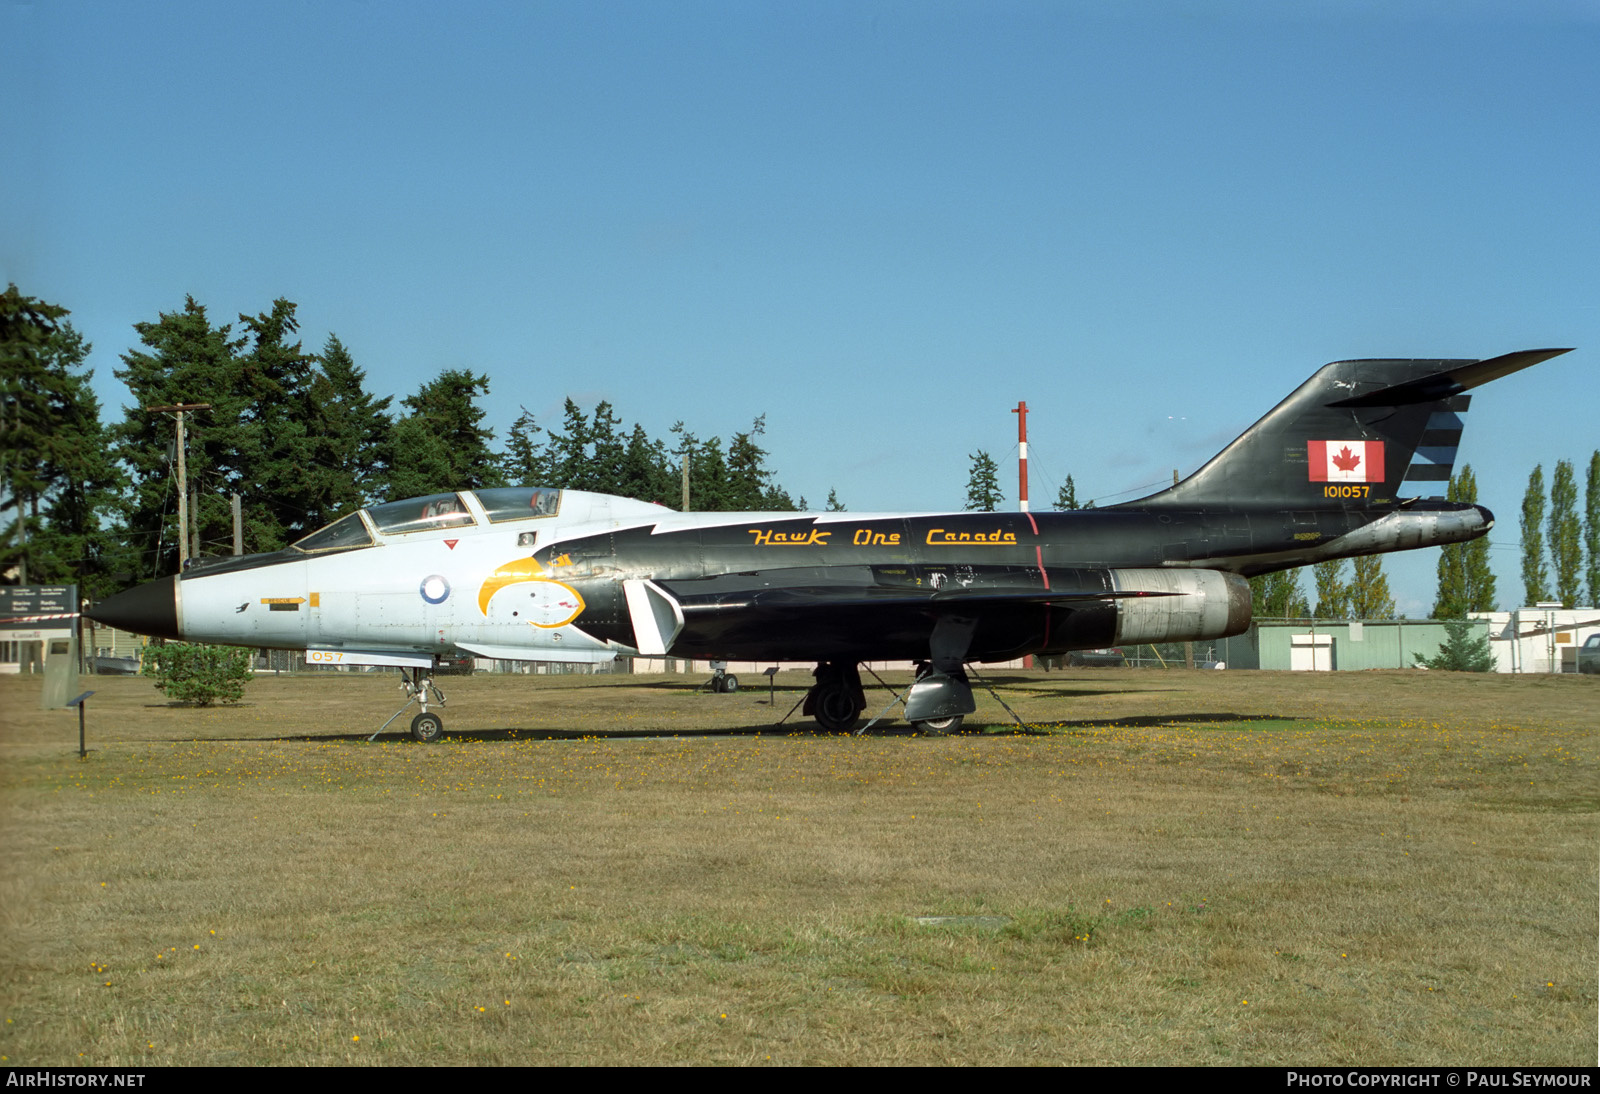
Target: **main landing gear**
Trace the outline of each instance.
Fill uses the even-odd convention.
[[[948,670],[941,670],[928,661],[917,663],[915,681],[906,698],[906,716],[915,729],[929,736],[943,736],[960,730],[966,714],[976,709],[965,670],[959,664]]]
[[[442,719],[439,714],[429,711],[430,694],[433,702],[442,707],[446,701],[444,694],[434,683],[428,670],[419,668],[402,668],[402,685],[408,696],[408,702],[378,729],[368,740],[372,741],[414,704],[420,705],[420,712],[411,720],[410,731],[414,739],[423,743],[433,743],[441,738],[443,731]]]
[[[975,711],[975,703],[965,671],[959,663],[944,668],[927,661],[918,663],[916,680],[904,696],[905,716],[915,730],[927,736],[942,736],[959,731],[966,715]],[[823,732],[846,733],[854,730],[866,706],[866,702],[858,666],[852,662],[823,662],[814,670],[815,682],[804,699],[803,713],[814,718]],[[875,724],[902,696],[897,696],[869,725]]]
[[[854,662],[822,662],[814,670],[815,682],[805,698],[802,713],[814,718],[823,731],[833,733],[846,733],[853,730],[866,703],[859,670]]]

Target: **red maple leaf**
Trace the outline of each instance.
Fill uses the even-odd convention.
[[[1361,456],[1352,454],[1347,444],[1336,454],[1331,457],[1332,464],[1342,472],[1351,472],[1361,463]]]

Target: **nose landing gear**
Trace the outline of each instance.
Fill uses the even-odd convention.
[[[410,731],[414,739],[422,743],[433,743],[441,738],[443,730],[442,717],[428,709],[431,694],[433,702],[442,707],[446,701],[444,693],[436,686],[427,670],[419,668],[402,668],[402,685],[408,696],[408,701],[370,737],[369,741],[373,740],[415,703],[420,706],[420,712],[412,719]]]

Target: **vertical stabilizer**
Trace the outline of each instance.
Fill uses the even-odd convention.
[[[1340,361],[1326,365],[1197,472],[1171,488],[1126,506],[1262,505],[1277,508],[1386,508],[1404,498],[1443,497],[1454,465],[1471,388],[1558,355],[1567,349],[1527,350],[1483,360],[1385,359]]]

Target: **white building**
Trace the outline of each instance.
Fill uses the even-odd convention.
[[[1558,604],[1542,604],[1506,612],[1469,612],[1471,618],[1488,620],[1491,650],[1495,658],[1495,671],[1513,673],[1576,672],[1576,651],[1592,634],[1600,633],[1600,609],[1590,608],[1565,609]]]

